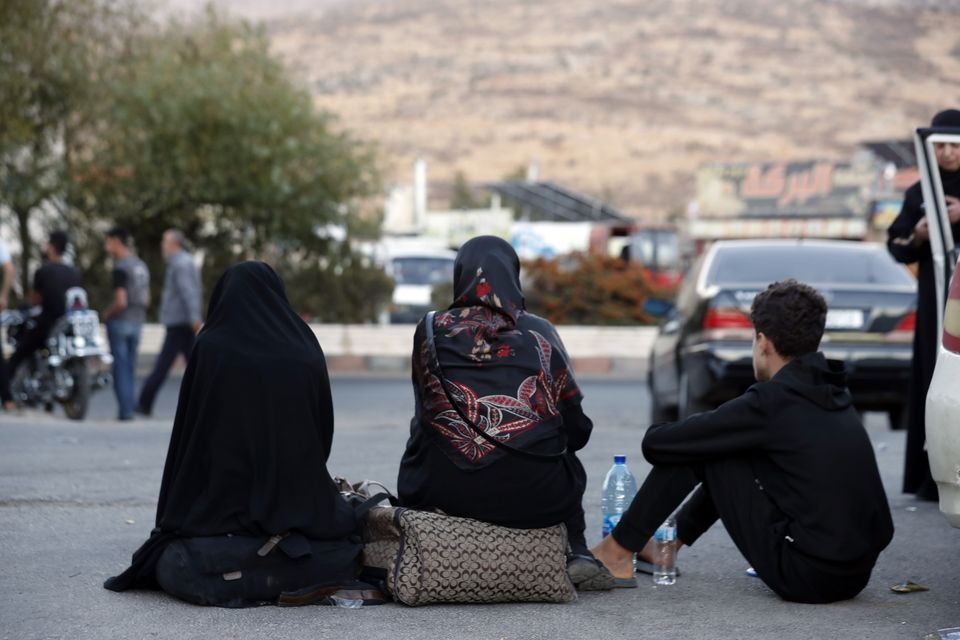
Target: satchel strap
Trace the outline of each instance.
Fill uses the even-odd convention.
[[[426,339],[428,348],[428,368],[436,376],[447,399],[463,422],[475,433],[494,446],[508,452],[524,458],[542,461],[556,461],[566,456],[568,451],[566,446],[558,453],[543,454],[526,451],[499,440],[490,435],[475,425],[466,415],[450,392],[440,364],[435,342],[434,329],[435,310],[426,313],[425,322]]]
[[[387,492],[382,492],[368,498],[354,508],[354,513],[358,522],[362,522],[362,520],[371,510],[379,505],[383,500],[387,500],[392,506],[396,506],[398,502],[396,498],[391,494]]]

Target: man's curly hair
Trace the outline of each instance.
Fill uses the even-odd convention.
[[[817,351],[824,332],[827,306],[823,296],[810,286],[790,279],[772,284],[754,298],[751,308],[750,317],[756,331],[765,335],[771,340],[778,354],[785,358],[792,358]]]

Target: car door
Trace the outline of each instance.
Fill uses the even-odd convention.
[[[937,364],[926,400],[926,446],[933,478],[937,481],[940,494],[940,509],[952,525],[960,527],[960,486],[957,463],[960,458],[960,425],[954,408],[960,404],[960,390],[955,379],[957,355],[944,344],[944,311],[948,297],[948,286],[952,278],[956,278],[957,248],[954,243],[942,185],[933,145],[940,143],[960,144],[960,128],[917,129],[915,141],[926,215],[928,222],[937,296],[937,323],[938,347]]]
[[[940,143],[960,144],[960,129],[952,128],[920,128],[915,135],[915,143],[925,211],[929,227],[930,243],[933,258],[937,297],[938,319],[938,335],[942,335],[943,325],[943,310],[947,296],[947,288],[957,262],[957,249],[954,244],[941,180],[933,145]]]
[[[651,358],[651,390],[663,406],[676,406],[677,402],[679,386],[678,353],[685,326],[696,306],[697,296],[697,283],[705,260],[702,255],[690,269],[683,282],[677,296],[677,303],[664,318],[655,341]]]

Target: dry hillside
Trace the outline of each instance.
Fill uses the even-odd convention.
[[[313,91],[318,105],[338,113],[346,127],[379,144],[395,178],[403,181],[416,154],[428,158],[433,183],[447,181],[459,169],[474,181],[497,180],[535,158],[542,176],[606,198],[629,212],[654,215],[682,208],[693,188],[692,174],[701,163],[738,160],[848,158],[859,140],[905,136],[940,107],[960,105],[960,2],[779,0],[670,0],[337,0],[269,4],[264,0],[234,0],[241,12],[258,9],[275,46]]]

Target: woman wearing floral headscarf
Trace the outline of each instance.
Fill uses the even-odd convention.
[[[399,472],[398,489],[401,503],[410,507],[439,509],[445,513],[514,528],[539,528],[565,523],[572,551],[567,569],[579,589],[607,589],[613,586],[613,577],[593,559],[586,545],[584,514],[581,502],[587,477],[574,452],[586,446],[593,424],[580,408],[583,397],[575,381],[567,354],[554,327],[547,321],[525,311],[519,278],[520,262],[513,248],[502,239],[483,235],[462,246],[455,263],[454,300],[449,309],[421,321],[415,332],[413,354],[413,382],[416,405],[409,439]],[[426,321],[432,321],[432,331],[427,331]]]

